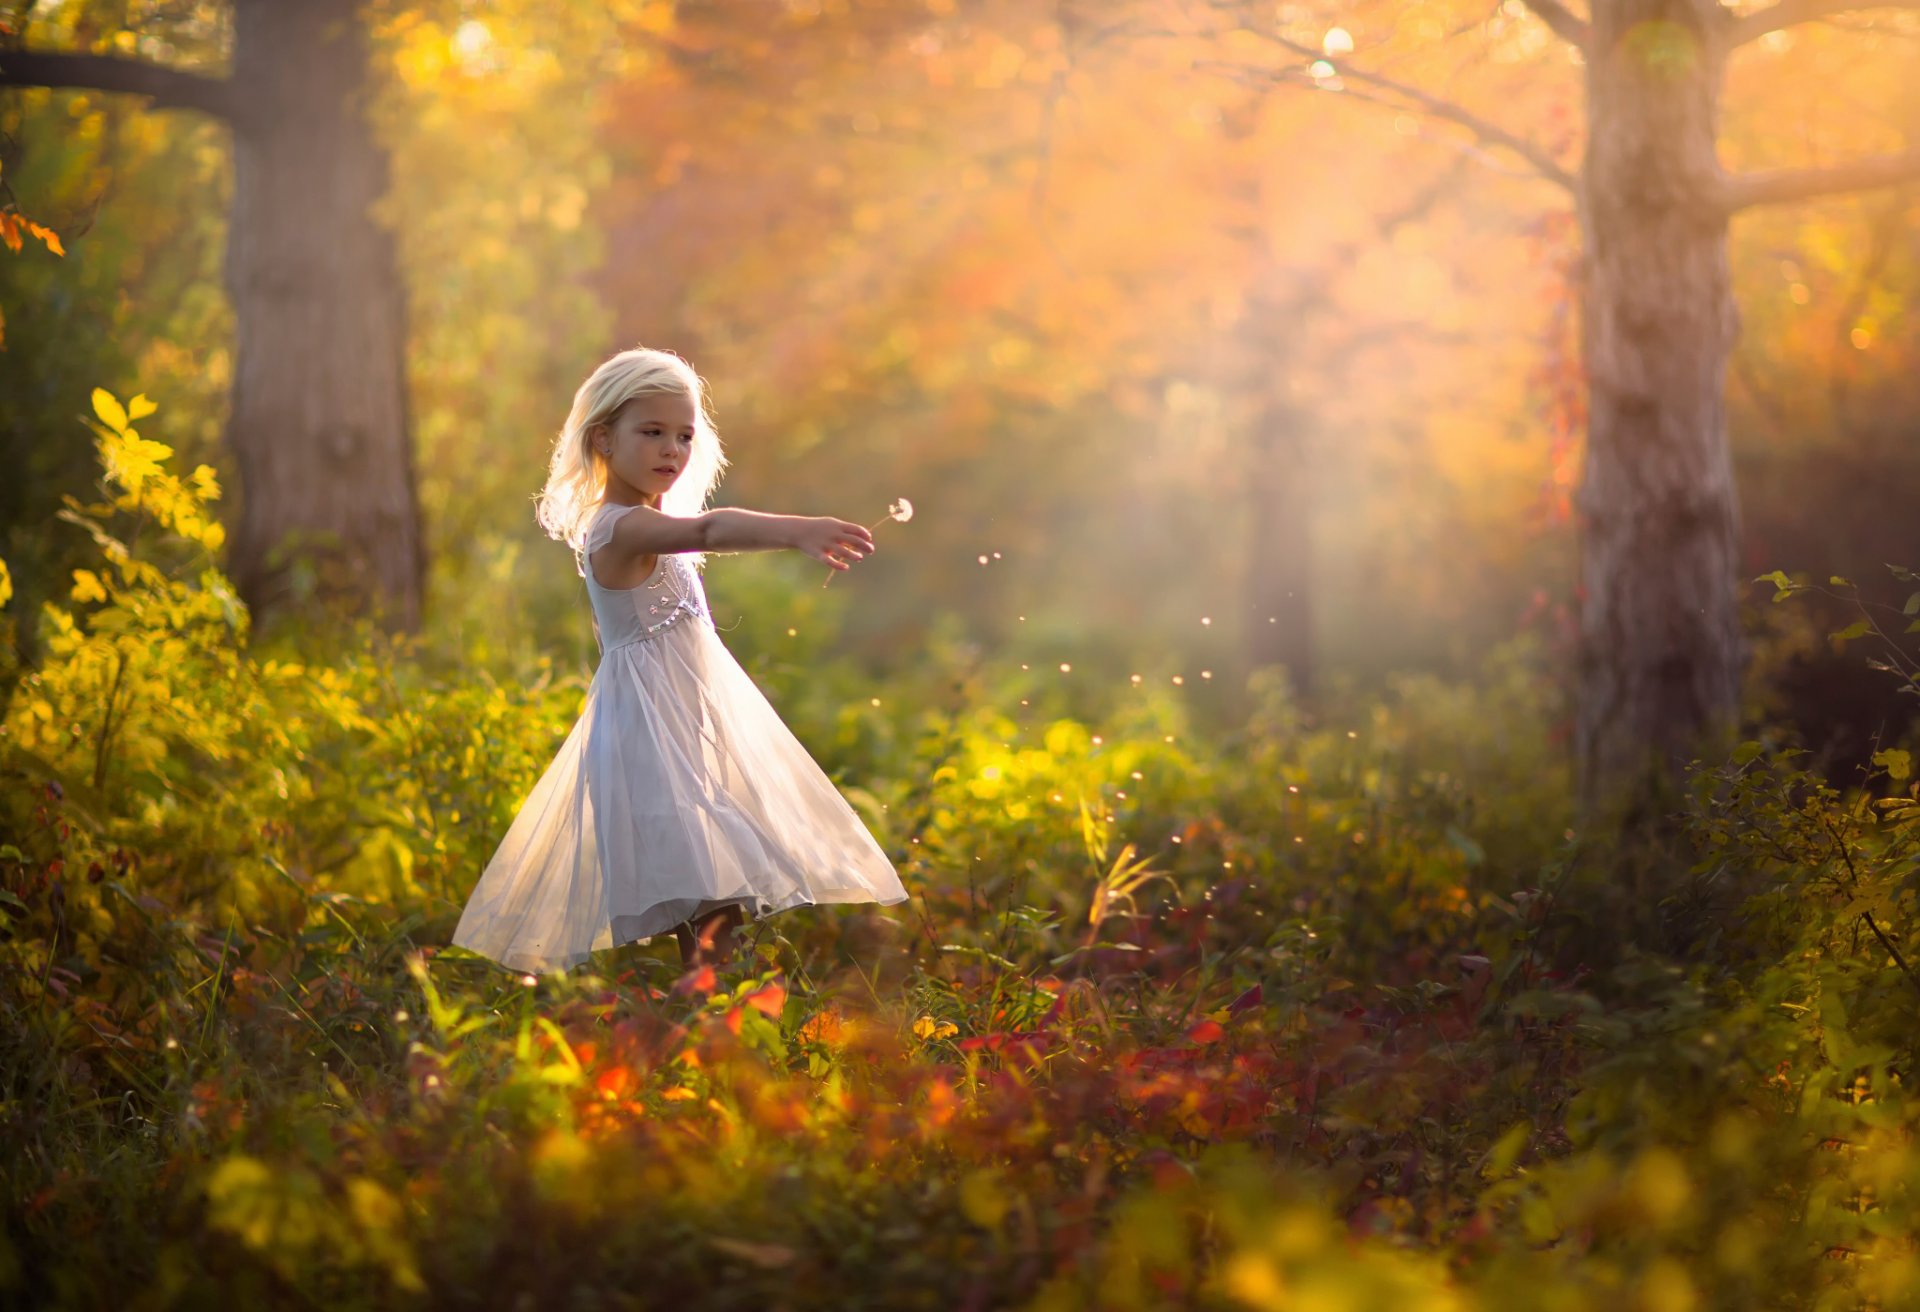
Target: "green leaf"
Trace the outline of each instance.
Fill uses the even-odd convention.
[[[1748,740],[1740,744],[1732,754],[1733,763],[1737,765],[1745,765],[1759,757],[1764,751],[1764,745],[1758,740]]]
[[[112,394],[104,389],[96,387],[91,393],[92,405],[95,413],[103,423],[117,433],[123,433],[130,422],[126,411]]]
[[[1850,581],[1839,575],[1834,575],[1830,577],[1830,585],[1836,586],[1853,587]]]
[[[1909,595],[1903,608],[1903,614],[1911,616],[1920,613],[1920,590]]]
[[[1884,767],[1893,781],[1898,782],[1906,780],[1911,774],[1911,756],[1908,751],[1890,749],[1875,752],[1871,758],[1874,764]]]
[[[1843,629],[1828,635],[1830,639],[1843,642],[1850,639],[1862,636],[1871,631],[1872,626],[1870,620],[1864,619],[1855,622]]]

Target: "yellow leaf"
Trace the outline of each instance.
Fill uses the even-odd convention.
[[[71,593],[72,600],[76,602],[103,601],[107,600],[107,593],[99,577],[91,570],[77,569],[72,571],[75,582]]]
[[[92,404],[95,412],[102,422],[117,433],[123,433],[127,428],[129,421],[127,414],[117,399],[105,389],[96,387],[92,392]]]
[[[162,473],[161,462],[173,455],[172,447],[142,438],[133,430],[127,428],[123,433],[102,443],[102,454],[109,476],[131,491],[138,491],[146,480]]]
[[[127,411],[130,420],[136,421],[157,411],[157,404],[149,400],[144,393],[135,396],[128,402]]]
[[[13,595],[13,587],[9,570],[5,562],[0,559],[0,607],[4,607]]]

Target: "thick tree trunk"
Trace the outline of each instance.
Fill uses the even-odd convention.
[[[1747,654],[1738,622],[1738,508],[1727,443],[1723,380],[1739,321],[1730,288],[1726,213],[1714,203],[1715,145],[1723,55],[1714,39],[1714,0],[1596,0],[1587,70],[1590,131],[1578,195],[1585,250],[1584,351],[1590,391],[1590,426],[1579,494],[1582,592],[1576,749],[1583,803],[1590,805],[1661,766],[1679,767],[1735,714]]]
[[[321,598],[371,605],[389,625],[410,629],[419,619],[425,561],[413,469],[405,374],[405,312],[392,235],[374,221],[370,209],[388,190],[388,164],[364,114],[368,64],[365,33],[353,0],[236,0],[233,92],[241,109],[234,120],[234,191],[226,269],[238,335],[228,436],[240,473],[239,519],[230,552],[236,583],[250,607],[270,613],[312,586]]]

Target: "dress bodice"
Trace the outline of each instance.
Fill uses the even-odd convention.
[[[597,625],[603,655],[616,648],[654,638],[673,626],[690,619],[712,623],[700,576],[683,554],[661,552],[650,575],[632,588],[606,588],[594,576],[591,555],[611,537],[612,526],[629,507],[610,504],[598,511],[589,526],[582,555],[582,566]]]

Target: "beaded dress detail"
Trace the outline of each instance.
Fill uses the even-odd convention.
[[[586,960],[589,952],[646,939],[727,903],[738,903],[757,920],[800,905],[859,902],[895,905],[908,897],[897,873],[867,828],[723,644],[714,627],[699,574],[680,554],[662,554],[649,578],[631,589],[606,589],[594,576],[591,558],[629,507],[604,503],[589,522],[578,554],[601,640],[601,656],[579,716],[555,757],[528,795],[468,899],[452,941],[518,971],[561,970]]]

